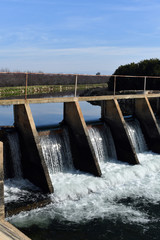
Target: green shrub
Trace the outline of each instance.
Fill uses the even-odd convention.
[[[119,66],[116,70],[113,75],[119,75],[138,76],[160,76],[160,60],[158,59],[150,59],[148,60],[144,60],[137,63],[132,63],[124,65]],[[128,78],[122,77],[117,77],[116,85],[116,89],[117,91],[124,90],[143,90],[144,86],[144,78],[136,78],[126,77]],[[146,89],[149,90],[160,90],[160,78],[156,79],[152,78],[147,78],[147,82]],[[114,78],[110,77],[108,85],[108,89],[112,91],[113,91],[114,86]]]

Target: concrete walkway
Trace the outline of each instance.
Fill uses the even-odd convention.
[[[32,240],[26,236],[16,228],[14,226],[7,222],[3,220],[0,220],[0,240]]]
[[[71,102],[75,102],[80,101],[78,102],[85,101],[98,101],[109,100],[118,99],[116,100],[125,99],[139,99],[147,97],[148,98],[158,98],[160,97],[160,93],[149,94],[147,93],[145,94],[130,94],[122,95],[124,94],[118,95],[112,95],[98,96],[94,96],[76,97],[62,97],[44,98],[37,98],[19,99],[0,99],[0,105],[17,105],[24,104],[29,103],[27,104],[38,103],[58,103]]]

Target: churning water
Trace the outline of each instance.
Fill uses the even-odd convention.
[[[20,147],[19,137],[17,132],[13,132],[11,131],[7,133],[7,138],[9,143],[10,149],[10,156],[11,158],[9,163],[7,164],[11,165],[9,167],[11,172],[12,178],[8,178],[8,172],[6,168],[5,173],[5,182],[4,186],[5,200],[5,206],[7,210],[7,211],[12,209],[12,210],[17,207],[23,206],[24,202],[28,202],[28,204],[32,202],[35,202],[39,197],[37,193],[41,190],[26,179],[23,178],[23,171],[21,163],[21,159],[22,157]]]
[[[111,239],[119,239],[119,234],[121,234],[121,239],[127,239],[132,233],[133,237],[128,239],[146,239],[149,233],[151,239],[157,239],[153,237],[158,233],[150,230],[159,227],[160,173],[160,156],[152,153],[138,154],[141,165],[132,166],[116,161],[117,160],[100,165],[103,173],[102,178],[94,177],[88,174],[82,174],[78,172],[68,173],[55,173],[52,179],[54,185],[55,193],[51,195],[52,203],[44,208],[33,210],[29,212],[23,212],[13,217],[9,218],[9,221],[14,224],[34,239],[106,239],[108,236]]]
[[[64,240],[73,239],[80,240],[127,239],[159,239],[160,230],[160,215],[159,211],[160,195],[160,155],[149,152],[135,145],[140,142],[146,146],[145,141],[139,133],[141,127],[136,123],[128,124],[128,131],[130,132],[132,140],[138,153],[138,157],[141,164],[133,166],[126,163],[119,162],[116,158],[114,143],[110,132],[105,125],[102,129],[95,127],[89,129],[89,134],[97,156],[98,155],[102,173],[102,177],[100,178],[74,170],[70,161],[68,167],[63,167],[70,158],[70,153],[62,154],[69,149],[68,140],[67,134],[59,139],[58,137],[42,138],[41,142],[44,154],[49,170],[55,192],[50,195],[52,202],[43,208],[32,210],[29,212],[23,212],[7,219],[12,223],[33,239],[40,240],[62,239]],[[17,191],[16,187],[12,187],[12,194]],[[51,157],[53,163],[49,162]],[[53,164],[55,158],[56,164]],[[6,196],[8,190],[6,189]]]

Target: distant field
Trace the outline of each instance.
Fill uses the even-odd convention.
[[[74,92],[75,86],[76,85],[44,85],[42,86],[38,85],[40,86],[36,85],[38,86],[29,86],[27,87],[27,91],[26,93],[26,89],[24,86],[12,87],[0,87],[0,98],[14,96],[22,96],[26,94],[28,95],[48,93],[59,92],[67,91],[68,90],[73,90]],[[82,85],[84,84],[79,84],[77,87],[78,90],[83,90],[90,88],[95,88],[97,87],[102,88],[106,87],[105,88],[109,85],[106,83],[102,83],[104,84],[88,84]]]

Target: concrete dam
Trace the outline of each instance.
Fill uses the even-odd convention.
[[[3,186],[4,179],[16,178],[19,179],[27,179],[37,187],[38,187],[43,194],[49,193],[53,193],[55,188],[54,181],[55,174],[59,172],[70,172],[79,171],[82,173],[88,173],[97,177],[101,177],[103,170],[102,166],[104,162],[108,162],[114,159],[134,165],[140,164],[138,153],[150,150],[156,153],[160,153],[160,129],[152,101],[156,102],[156,108],[159,109],[159,93],[152,94],[144,92],[140,94],[113,95],[80,97],[75,96],[71,97],[55,98],[32,98],[0,100],[1,105],[13,104],[14,120],[14,125],[12,128],[2,127],[0,133],[1,145],[1,218],[4,222],[5,212]],[[59,102],[63,103],[63,119],[59,127],[48,130],[37,130],[30,107],[30,103],[51,103],[55,103]],[[97,101],[101,107],[101,115],[99,121],[91,123],[87,123],[84,118],[80,105],[80,101]],[[129,116],[124,116],[120,103],[122,99],[127,101],[133,99],[133,113]],[[18,230],[16,234],[20,234]]]

